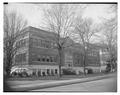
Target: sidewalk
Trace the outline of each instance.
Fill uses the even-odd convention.
[[[88,74],[85,76],[84,74],[78,75],[62,75],[62,77],[56,76],[49,76],[35,77],[31,77],[23,78],[25,77],[19,78],[21,77],[16,78],[18,77],[14,78],[10,78],[6,81],[31,81],[44,80],[66,80],[75,78],[79,78],[90,77],[99,76],[106,75],[104,73],[98,74],[100,73],[96,74]]]
[[[26,84],[11,86],[11,89],[14,91],[28,91],[37,89],[41,89],[46,88],[59,86],[68,85],[76,83],[79,83],[91,81],[98,80],[111,77],[115,74],[109,74],[105,75],[92,77],[83,78],[79,79],[75,79],[63,80],[57,80],[46,82],[41,83],[43,82],[38,83],[40,82],[37,83],[37,82],[33,84]]]
[[[88,74],[85,76],[84,74],[80,75],[62,75],[62,77],[56,76],[51,76],[37,77],[29,78],[31,77],[25,78],[15,78],[11,79],[11,78],[6,81],[6,83],[10,85],[11,86],[19,85],[23,85],[24,83],[24,85],[38,83],[48,82],[52,81],[50,82],[54,81],[58,80],[56,81],[65,80],[77,79],[80,78],[78,79],[84,78],[98,76],[100,76],[105,75],[103,73],[101,74]]]

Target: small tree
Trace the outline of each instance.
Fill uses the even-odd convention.
[[[22,29],[24,29],[26,27],[27,23],[23,18],[14,11],[10,12],[5,8],[7,7],[5,4],[4,8],[5,6],[4,11],[4,71],[6,72],[7,76],[9,76],[11,67],[12,66],[13,58],[17,51],[17,48],[15,47],[15,43],[18,36],[20,36]]]

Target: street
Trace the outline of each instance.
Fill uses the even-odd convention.
[[[73,91],[80,92],[116,92],[117,90],[117,77],[109,77],[111,78],[107,78],[100,80],[98,80],[87,82],[74,84],[62,86],[60,86],[49,88],[41,89],[31,90],[34,91],[53,91],[57,92],[61,91],[66,92],[71,92],[69,91],[73,92],[71,91],[75,92]]]

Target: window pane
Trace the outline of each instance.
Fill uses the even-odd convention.
[[[42,61],[45,62],[45,57],[44,58],[43,56]]]
[[[49,62],[49,57],[47,57],[47,62]]]
[[[26,60],[26,53],[22,53],[24,54],[20,54],[16,55],[15,60],[15,62],[25,62]]]

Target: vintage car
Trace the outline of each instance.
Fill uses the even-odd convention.
[[[27,68],[15,68],[11,70],[10,75],[13,77],[27,77],[32,75],[32,70],[31,70]]]

